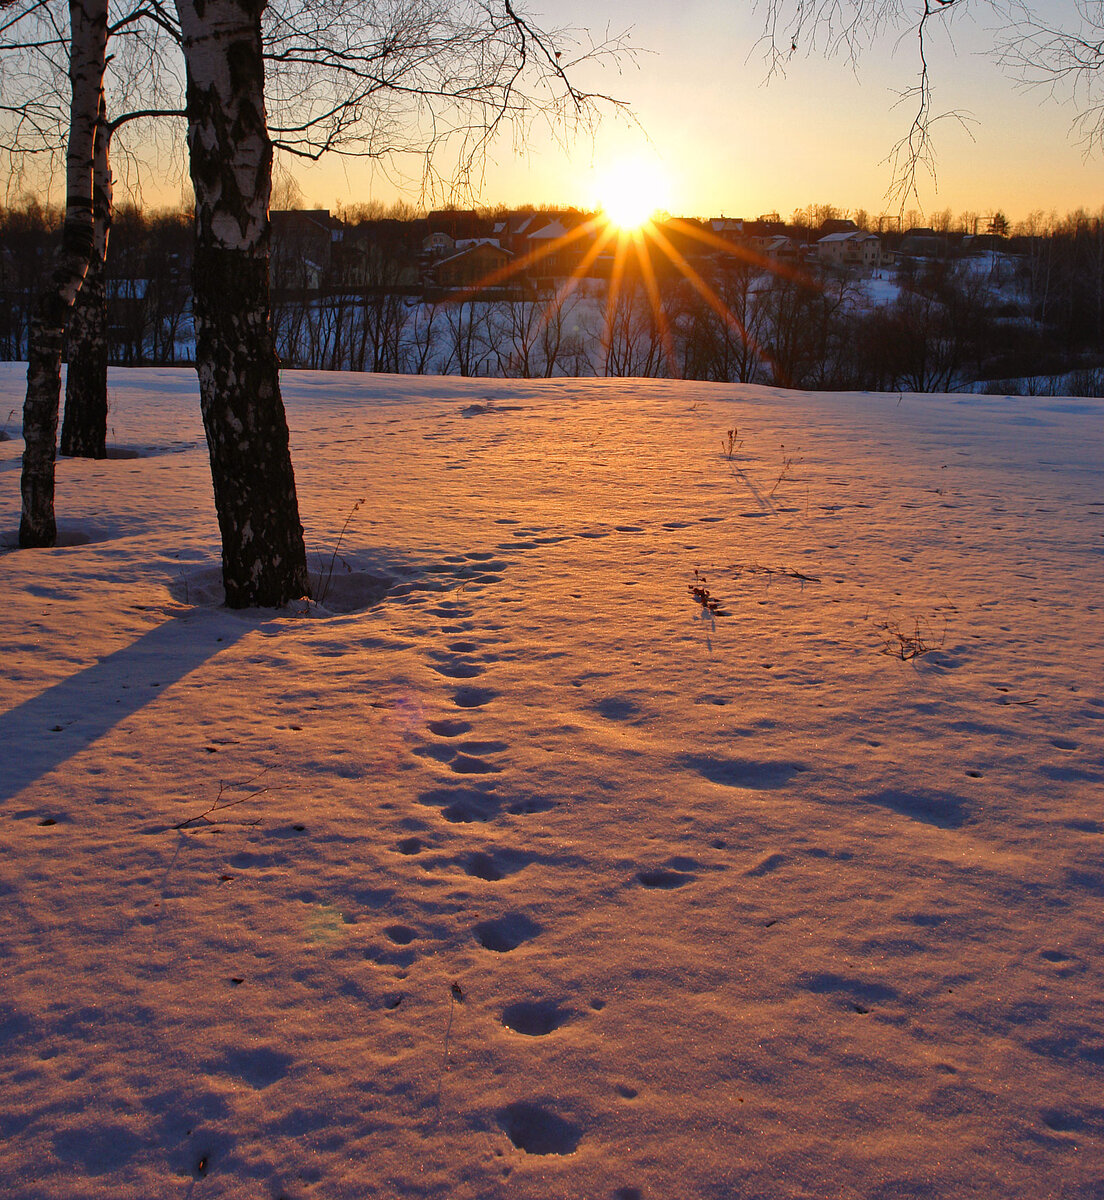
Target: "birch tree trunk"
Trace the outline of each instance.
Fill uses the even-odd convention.
[[[106,59],[107,29],[107,0],[70,0],[69,78],[72,92],[66,175],[66,215],[61,242],[50,283],[39,298],[29,335],[27,387],[23,419],[24,450],[21,482],[22,504],[19,543],[24,548],[53,546],[56,541],[54,494],[57,431],[60,400],[60,368],[66,322],[93,255],[93,162],[95,138]]]
[[[272,148],[266,122],[260,19],[267,0],[176,0],[187,73],[187,110],[190,168],[196,203],[196,244],[194,266],[194,309],[197,370],[221,536],[225,595],[229,607],[277,606],[310,593],[306,558],[270,321],[268,208],[271,188]]]
[[[105,268],[112,215],[113,187],[110,163],[111,129],[107,122],[105,98],[101,87],[94,150],[93,177],[94,240],[91,261],[69,321],[65,408],[59,449],[63,455],[99,459],[106,457],[108,355]]]

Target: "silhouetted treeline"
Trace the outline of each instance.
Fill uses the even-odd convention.
[[[192,231],[191,215],[183,212],[146,213],[125,205],[116,211],[110,237],[106,276],[110,362],[131,365],[164,364],[190,360],[192,352],[192,333],[190,324]],[[49,280],[51,258],[60,232],[63,212],[32,200],[0,209],[0,357],[9,361],[26,359],[28,328],[40,287]]]
[[[1104,213],[1031,220],[1013,228],[999,212],[985,220],[986,234],[972,235],[968,213],[955,229],[948,214],[931,228],[880,229],[877,266],[835,263],[818,256],[818,239],[841,230],[871,227],[864,213],[849,221],[832,206],[815,205],[782,222],[774,215],[742,223],[672,222],[661,230],[676,262],[652,245],[650,266],[630,263],[622,276],[606,259],[587,255],[587,272],[571,283],[562,262],[530,263],[519,239],[537,225],[523,213],[345,210],[340,220],[325,212],[273,214],[273,329],[286,367],[524,377],[576,374],[662,376],[836,390],[952,390],[980,381],[1051,375],[1104,364]],[[189,362],[194,350],[190,313],[191,215],[122,207],[114,219],[107,268],[110,359],[121,365]],[[0,208],[0,359],[25,359],[29,319],[60,228],[60,213],[30,200]],[[488,274],[492,286],[456,285],[441,268],[466,253],[510,262]],[[537,217],[574,229],[586,214],[546,209]]]

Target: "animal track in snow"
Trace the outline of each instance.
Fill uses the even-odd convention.
[[[451,655],[443,654],[439,652],[431,652],[430,657],[435,660],[430,665],[432,670],[449,679],[466,679],[475,678],[484,673],[485,667],[479,664]]]
[[[897,1000],[900,994],[896,989],[888,985],[830,972],[823,972],[804,977],[800,982],[807,990],[817,995],[837,995],[850,1002],[850,1006],[856,1011],[864,1014],[869,1011],[869,1006],[881,1002]]]
[[[292,1064],[292,1058],[277,1049],[261,1046],[256,1048],[233,1050],[227,1053],[215,1070],[242,1079],[253,1089],[262,1090],[277,1082],[287,1074]]]
[[[517,1102],[502,1108],[497,1115],[498,1123],[514,1146],[528,1154],[541,1155],[567,1155],[573,1153],[581,1140],[582,1132],[578,1126],[562,1117],[550,1109],[541,1105],[527,1102]]]
[[[480,647],[478,643],[469,641],[457,640],[447,644],[447,649],[451,652],[457,654],[466,654],[476,652]]]
[[[546,1036],[569,1021],[574,1015],[573,1010],[562,1007],[558,1000],[540,1000],[538,1001],[522,1001],[507,1006],[502,1013],[502,1025],[516,1032],[531,1037]]]
[[[911,819],[943,828],[957,828],[964,824],[968,816],[968,809],[960,797],[950,794],[921,789],[906,791],[895,789],[884,789],[878,792],[858,797],[859,801],[881,806]]]
[[[448,764],[450,769],[455,773],[473,775],[498,773],[502,768],[482,758],[461,753],[457,753]]]
[[[683,886],[691,882],[697,877],[693,874],[667,868],[645,869],[637,873],[637,878],[643,887],[651,889],[672,890]]]
[[[438,807],[446,820],[455,824],[490,822],[501,810],[501,802],[492,793],[476,788],[445,788],[429,789],[419,795],[418,802],[429,807]]]
[[[469,686],[458,688],[453,695],[453,702],[458,707],[467,709],[482,707],[499,697],[499,693],[489,688],[483,687]]]
[[[712,755],[688,754],[681,757],[682,764],[694,770],[711,782],[731,787],[755,790],[767,790],[782,787],[796,774],[805,770],[804,764],[777,760],[732,759]]]
[[[511,815],[533,815],[550,810],[555,807],[555,802],[544,797],[538,796],[517,797],[506,805],[506,811]]]
[[[442,738],[456,738],[470,731],[472,727],[470,723],[462,720],[447,720],[430,721],[427,726],[431,733]]]
[[[759,877],[775,871],[785,864],[787,860],[783,854],[775,852],[767,855],[746,871],[745,875],[752,877]]]
[[[624,697],[610,696],[598,701],[593,707],[600,715],[609,720],[624,721],[632,718],[640,712],[639,706],[635,702]]]
[[[473,932],[480,945],[494,953],[509,953],[525,942],[531,940],[540,934],[542,928],[522,913],[509,913],[493,920],[481,922],[473,928]]]
[[[470,876],[490,882],[496,882],[520,871],[532,861],[532,856],[520,851],[500,850],[493,853],[478,851],[469,853],[464,860],[464,870]]]

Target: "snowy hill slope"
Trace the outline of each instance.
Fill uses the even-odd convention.
[[[1101,964],[1104,826],[1104,402],[1039,399],[802,394],[661,380],[503,381],[290,373],[284,378],[308,549],[327,596],[293,614],[219,609],[217,536],[193,374],[155,369],[112,374],[114,460],[58,463],[61,547],[2,555],[0,938],[0,1191],[7,1197],[531,1198],[1104,1196]],[[0,443],[0,535],[18,525],[20,440]],[[22,368],[0,365],[3,411],[22,403]]]

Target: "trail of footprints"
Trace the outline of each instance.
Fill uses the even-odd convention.
[[[447,556],[429,572],[463,583],[447,596],[432,598],[425,612],[440,621],[441,644],[427,654],[428,664],[451,688],[451,712],[427,722],[428,737],[412,752],[439,765],[445,777],[422,791],[416,799],[463,836],[504,818],[528,816],[554,807],[549,797],[530,792],[509,770],[509,742],[480,733],[480,719],[501,693],[493,686],[493,669],[506,655],[498,628],[477,629],[471,604],[481,586],[499,581],[515,553],[562,542],[570,538],[599,539],[616,534],[645,534],[643,526],[593,526],[567,534],[501,517],[497,524],[511,528],[510,537],[491,550]],[[572,1154],[584,1135],[583,1127],[556,1111],[555,1101],[514,1102],[497,1112],[498,1125],[517,1149],[535,1155]],[[503,1027],[519,1037],[541,1039],[606,1006],[600,997],[577,1009],[559,997],[515,999],[498,1014]],[[523,911],[508,909],[472,921],[471,936],[489,963],[536,943],[544,931],[537,918]],[[685,764],[716,784],[761,789],[780,786],[804,765],[720,760],[688,756]],[[452,859],[471,879],[497,885],[540,859],[538,853],[497,845],[490,848],[471,846]],[[677,855],[638,870],[628,884],[658,896],[691,886],[703,871],[728,868]],[[427,871],[443,865],[428,825],[414,817],[405,821],[406,834],[393,847],[400,855],[424,858]],[[417,957],[417,931],[397,922],[383,929],[389,945],[375,957],[404,971]],[[596,710],[609,720],[630,719],[635,707],[615,699],[599,704]],[[661,528],[676,531],[727,519],[712,515],[693,521],[667,521]],[[774,870],[785,861],[777,854],[746,872],[752,876]],[[637,1090],[625,1083],[615,1090],[623,1101],[635,1099]],[[397,992],[385,1000],[387,1008],[397,1009],[404,998]],[[617,1195],[638,1195],[635,1188],[623,1188]],[[725,849],[726,842],[715,838],[712,848]],[[736,517],[759,517],[762,512],[747,512]]]
[[[418,582],[392,587],[392,596],[402,595],[414,590],[450,590],[459,585],[462,590],[476,592],[482,587],[503,581],[503,573],[514,563],[511,555],[577,539],[590,541],[604,539],[614,535],[640,535],[657,532],[643,526],[627,524],[611,525],[598,523],[566,532],[539,525],[525,526],[514,518],[498,518],[495,523],[510,528],[510,538],[496,544],[492,550],[450,554],[421,568],[422,573],[442,582]],[[482,671],[462,657],[468,652],[462,638],[431,655],[434,669],[447,678],[463,679],[476,677]],[[721,523],[731,519],[725,515],[708,515],[686,520],[673,520],[660,523],[658,529],[670,533]],[[767,509],[730,514],[737,519],[748,519],[771,515]],[[443,617],[458,615],[444,602],[440,607],[429,611]]]
[[[500,777],[507,768],[508,742],[479,735],[479,718],[500,694],[487,680],[500,656],[494,635],[475,634],[472,627],[473,611],[462,597],[440,601],[429,612],[442,620],[442,631],[453,639],[428,655],[431,668],[452,684],[452,714],[427,722],[429,738],[413,752],[437,763],[458,778],[429,786],[417,797],[420,803],[436,811],[446,823],[472,831],[504,816],[522,817],[553,808],[549,798],[526,793],[515,779],[505,785]],[[585,1134],[583,1128],[544,1099],[511,1103],[496,1113],[498,1125],[516,1148],[530,1155],[571,1155]],[[504,1005],[499,1018],[503,1027],[521,1038],[545,1038],[584,1014],[559,998],[525,998]],[[544,928],[530,913],[508,909],[472,923],[472,939],[490,958],[512,954],[540,937]],[[474,847],[461,853],[458,863],[470,878],[493,884],[506,880],[538,859],[537,853],[498,845],[489,849]],[[673,858],[661,866],[639,871],[631,882],[644,889],[662,892],[680,888],[694,881],[699,864],[693,859]],[[375,958],[405,969],[415,960],[417,932],[398,922],[382,930],[391,945]],[[433,839],[422,823],[414,819],[406,822],[410,832],[393,847],[401,855],[415,857],[433,849]],[[564,540],[561,536],[541,537],[536,529],[517,539],[517,549]],[[636,1097],[636,1090],[626,1084],[616,1090],[622,1101]],[[394,994],[384,1001],[389,1009],[398,1009],[403,996]],[[594,1013],[606,1006],[598,997],[587,1006]],[[586,531],[578,536],[603,537],[612,531]],[[479,561],[499,564],[489,556]]]

